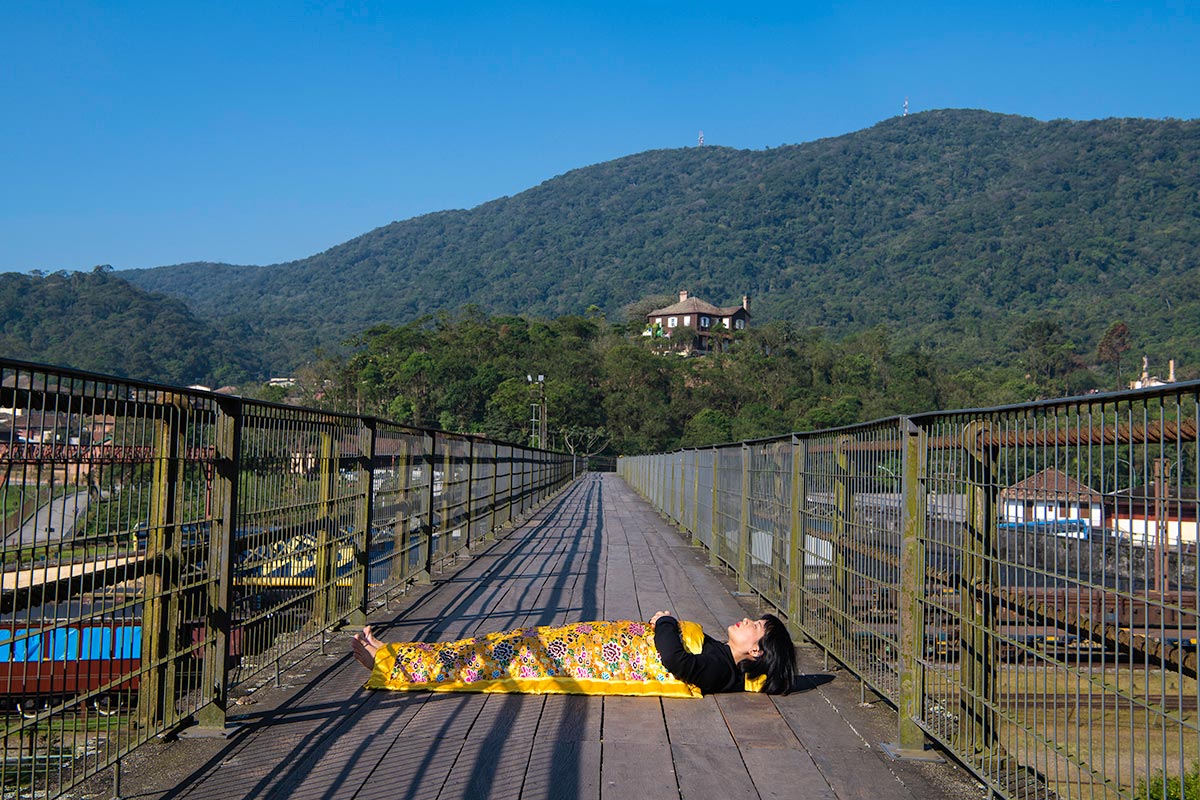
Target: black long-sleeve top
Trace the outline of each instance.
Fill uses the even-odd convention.
[[[664,666],[678,679],[699,688],[704,694],[736,692],[744,691],[744,675],[738,667],[727,644],[720,642],[705,634],[701,654],[691,654],[684,648],[678,622],[674,617],[664,616],[657,620],[654,631],[654,642]]]

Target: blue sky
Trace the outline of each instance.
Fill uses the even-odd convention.
[[[852,132],[900,113],[906,95],[912,112],[936,108],[977,108],[1049,119],[1200,117],[1200,5],[1194,2],[810,3],[661,2],[568,4],[401,2],[0,2],[0,114],[0,271],[149,267],[198,260],[264,265],[306,257],[395,220],[512,195],[568,170],[651,149],[693,146],[701,129],[708,144],[758,149]]]

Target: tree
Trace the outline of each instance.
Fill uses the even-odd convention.
[[[672,348],[686,353],[691,351],[698,337],[698,335],[692,327],[677,327],[672,333],[671,340]]]
[[[559,429],[564,445],[572,456],[585,459],[601,452],[606,448],[611,440],[611,436],[604,427],[570,426]]]
[[[730,418],[724,413],[716,409],[707,408],[701,410],[686,423],[680,445],[686,447],[703,446],[724,443],[732,441]]]
[[[1066,337],[1061,325],[1056,321],[1044,318],[1035,318],[1023,326],[1018,335],[1019,344],[1023,351],[1024,362],[1030,381],[1038,388],[1040,397],[1052,396],[1063,389],[1056,381],[1070,372],[1074,365],[1073,345]]]
[[[1130,349],[1128,326],[1122,321],[1117,321],[1108,328],[1098,344],[1097,351],[1097,357],[1103,363],[1111,363],[1115,364],[1116,380],[1116,387],[1117,391],[1122,387],[1120,363],[1122,354]]]

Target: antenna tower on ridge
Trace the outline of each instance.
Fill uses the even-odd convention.
[[[698,146],[704,146],[704,132],[700,129],[698,137]]]
[[[908,105],[909,107],[908,97],[906,96],[904,101],[903,112],[903,116],[908,116]]]

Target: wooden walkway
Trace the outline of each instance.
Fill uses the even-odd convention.
[[[859,684],[845,672],[823,672],[819,650],[801,646],[802,690],[785,697],[726,695],[690,699],[367,692],[360,687],[366,674],[347,654],[348,632],[287,674],[281,688],[265,687],[244,698],[229,739],[190,739],[146,745],[122,765],[121,797],[232,800],[252,798],[423,800],[465,798],[524,798],[677,800],[681,798],[848,798],[966,798],[986,795],[962,770],[952,765],[888,761],[877,745],[895,738],[895,716],[882,702],[863,705]],[[377,630],[389,640],[451,640],[489,631],[586,619],[645,619],[656,609],[669,609],[720,634],[727,623],[757,610],[729,592],[721,573],[614,475],[589,475],[546,504],[532,519],[445,576],[372,617]],[[110,797],[112,789],[99,779],[73,796]]]

